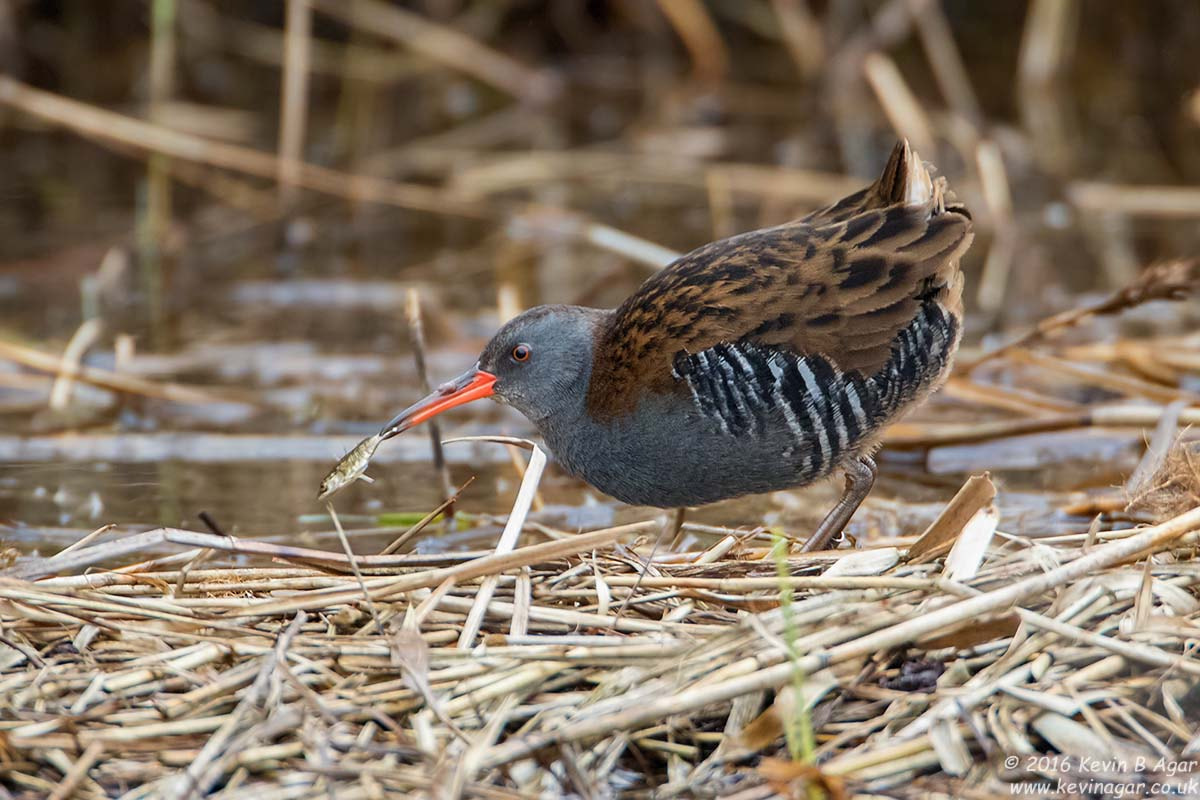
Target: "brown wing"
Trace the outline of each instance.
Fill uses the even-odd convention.
[[[961,277],[957,261],[972,240],[970,217],[961,206],[946,206],[944,184],[932,181],[916,155],[903,142],[897,146],[880,180],[858,194],[798,221],[708,244],[686,255],[644,283],[615,313],[599,340],[588,399],[590,411],[600,419],[618,413],[637,401],[633,385],[658,393],[677,390],[671,370],[676,354],[699,352],[720,343],[744,341],[801,354],[822,353],[840,369],[873,374],[889,360],[891,342],[912,321],[924,301],[934,299],[955,316],[961,316]]]

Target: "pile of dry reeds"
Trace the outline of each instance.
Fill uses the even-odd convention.
[[[385,795],[602,797],[656,786],[655,797],[794,795],[805,780],[834,797],[859,792],[906,796],[1008,791],[1009,781],[1088,779],[1186,786],[1200,742],[1196,726],[1200,572],[1190,559],[1200,538],[1200,507],[1153,526],[1038,538],[998,532],[991,481],[975,477],[921,536],[799,558],[751,533],[731,532],[700,552],[660,555],[640,577],[657,522],[571,535],[488,554],[362,556],[350,575],[346,556],[175,530],[96,539],[49,558],[17,561],[0,582],[0,771],[12,797],[380,797]],[[197,560],[213,550],[276,556],[277,566],[200,568]],[[168,542],[192,547],[180,554],[129,565],[131,556]],[[814,751],[797,759],[796,732],[815,731]]]

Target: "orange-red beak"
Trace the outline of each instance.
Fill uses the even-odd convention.
[[[497,377],[485,371],[475,368],[442,385],[432,393],[403,411],[386,424],[380,432],[381,439],[387,439],[399,434],[443,412],[460,405],[479,399],[491,396]]]

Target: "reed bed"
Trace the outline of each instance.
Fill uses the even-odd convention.
[[[984,796],[1011,792],[1010,784],[1092,780],[1186,792],[1200,749],[1197,713],[1200,571],[1191,560],[1200,541],[1200,507],[1190,507],[1151,526],[1084,525],[1073,535],[1000,531],[991,480],[972,477],[923,534],[798,557],[760,531],[728,531],[706,545],[645,560],[660,530],[657,520],[578,534],[527,530],[520,547],[504,536],[495,553],[351,556],[197,532],[165,530],[115,537],[107,530],[50,558],[21,558],[0,577],[0,765],[11,797],[305,797],[734,796],[854,796]],[[1189,485],[1180,462],[1150,448],[1148,456],[1175,473],[1169,490],[1176,510]],[[816,737],[810,758],[791,758],[788,733],[803,719]],[[199,563],[220,551],[256,561],[225,567]],[[138,561],[172,543],[188,550]],[[512,514],[519,528],[531,497]]]

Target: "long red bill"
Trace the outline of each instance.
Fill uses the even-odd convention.
[[[475,368],[440,386],[432,393],[403,411],[386,424],[380,431],[381,440],[393,437],[443,412],[460,405],[492,395],[497,376],[485,371]]]

